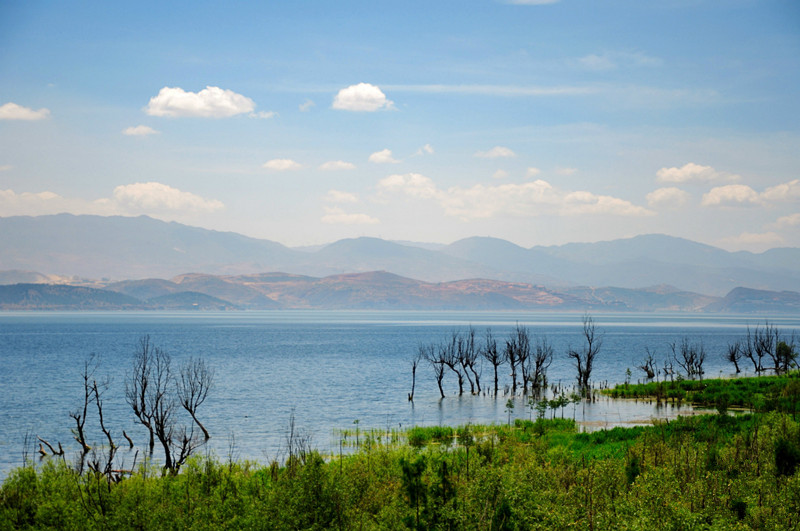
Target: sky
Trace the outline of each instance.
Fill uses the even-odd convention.
[[[800,247],[800,2],[769,0],[541,0],[213,2],[58,2],[2,0],[0,4],[0,216],[55,214],[142,215],[301,246],[363,236],[405,241],[448,243],[473,235],[503,238],[525,247],[608,240],[658,232],[728,249],[759,252],[776,247]]]

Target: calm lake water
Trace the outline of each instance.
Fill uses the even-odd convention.
[[[555,348],[555,358],[548,374],[551,383],[573,384],[576,372],[566,356],[566,348],[582,346],[581,314],[554,313],[298,311],[195,313],[153,312],[0,312],[0,479],[22,462],[25,435],[61,442],[72,456],[78,448],[71,437],[69,412],[82,405],[82,368],[91,354],[100,358],[97,376],[111,379],[105,398],[106,420],[120,444],[124,428],[139,446],[147,441],[144,428],[135,424],[133,414],[124,399],[124,382],[140,337],[146,334],[178,364],[189,356],[202,357],[215,371],[215,386],[199,413],[213,437],[204,450],[226,459],[230,452],[237,458],[265,462],[282,456],[289,417],[294,412],[297,426],[310,435],[313,446],[324,452],[338,452],[339,430],[356,427],[386,429],[423,425],[507,422],[506,397],[458,396],[455,375],[445,376],[447,399],[440,400],[432,369],[423,363],[418,370],[415,403],[406,401],[411,384],[411,359],[419,344],[444,340],[452,331],[474,326],[480,339],[489,326],[500,344],[517,323],[527,326],[535,336],[544,335]],[[647,346],[661,361],[669,354],[669,344],[685,337],[706,347],[706,377],[728,375],[733,369],[723,358],[727,344],[745,335],[746,327],[764,323],[764,317],[679,314],[594,314],[594,320],[604,340],[592,378],[596,382],[622,383],[627,367],[632,369],[634,381],[642,376],[637,369]],[[565,414],[599,427],[628,422],[644,422],[656,415],[675,415],[681,412],[672,408],[655,409],[653,404],[605,401],[566,408]],[[788,334],[800,330],[800,317],[768,316],[769,321]],[[89,441],[100,443],[103,439],[93,410],[87,428]],[[524,398],[517,398],[513,417],[529,417]],[[482,384],[491,385],[491,366],[483,364]],[[509,383],[508,368],[503,369],[501,385]],[[120,454],[129,466],[134,454]]]

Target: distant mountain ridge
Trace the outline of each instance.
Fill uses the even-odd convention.
[[[235,233],[213,231],[145,217],[108,217],[61,214],[52,216],[0,218],[0,283],[41,282],[56,276],[115,280],[175,277],[190,272],[213,275],[240,275],[279,271],[319,278],[328,276],[381,270],[427,282],[445,282],[477,278],[558,288],[586,286],[632,289],[668,284],[682,291],[723,296],[738,287],[771,291],[800,291],[800,248],[774,249],[763,253],[731,252],[688,240],[662,235],[644,235],[614,241],[527,248],[496,238],[468,238],[446,245],[399,243],[373,238],[344,239],[321,247],[293,249],[273,241],[251,238]]]
[[[607,288],[574,288],[555,290],[529,284],[480,279],[430,283],[402,277],[383,271],[316,277],[273,273],[254,275],[222,276],[198,274],[181,275],[170,280],[152,279],[111,283],[104,289],[65,285],[35,284],[18,284],[0,287],[0,310],[186,310],[295,309],[455,310],[532,311],[540,310],[641,312],[674,311],[745,313],[800,313],[800,292],[774,292],[736,288],[723,299],[682,291],[668,285],[645,289]]]

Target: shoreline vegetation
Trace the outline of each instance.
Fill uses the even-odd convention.
[[[264,465],[237,460],[233,441],[228,456],[193,455],[176,474],[145,460],[132,471],[77,470],[63,456],[46,458],[40,465],[31,460],[10,474],[0,488],[0,529],[80,528],[139,529],[227,528],[282,529],[653,529],[696,529],[797,528],[800,524],[800,425],[796,419],[800,372],[725,380],[682,381],[619,385],[604,392],[613,397],[666,400],[680,400],[719,409],[717,413],[654,422],[652,426],[621,427],[580,434],[574,419],[548,418],[538,410],[536,419],[489,425],[415,427],[404,430],[361,430],[358,425],[341,431],[339,454],[322,455],[292,422],[286,436],[285,460]],[[753,412],[728,412],[734,406],[751,407]]]

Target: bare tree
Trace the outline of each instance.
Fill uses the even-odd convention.
[[[208,367],[202,359],[190,358],[181,368],[179,379],[177,381],[177,394],[180,405],[189,413],[193,420],[201,430],[206,441],[211,437],[205,427],[198,420],[196,414],[197,408],[206,400],[208,393],[213,385],[213,370]]]
[[[490,329],[487,329],[485,335],[484,344],[480,351],[480,355],[492,365],[494,373],[494,394],[497,395],[498,391],[498,368],[504,361],[504,357],[502,353],[498,351],[497,342]]]
[[[441,397],[445,399],[445,395],[442,384],[445,370],[445,365],[443,357],[444,349],[440,346],[433,344],[420,346],[420,350],[424,350],[423,355],[424,359],[430,364],[434,371]]]
[[[87,443],[85,431],[85,424],[87,419],[89,406],[94,398],[91,381],[97,368],[97,363],[93,357],[84,362],[84,366],[82,375],[83,383],[83,399],[82,406],[68,414],[75,422],[75,427],[72,431],[75,439],[81,447],[80,459],[78,467],[79,473],[82,473],[87,454],[91,451],[91,447]]]
[[[152,393],[151,387],[153,378],[153,370],[152,365],[154,354],[154,348],[151,344],[150,337],[146,335],[140,338],[138,347],[135,353],[132,370],[126,377],[125,387],[126,401],[131,407],[138,421],[149,431],[149,454],[153,454],[155,442],[155,434],[152,419],[153,413],[150,408],[151,402],[150,397]]]
[[[530,377],[533,393],[538,396],[547,384],[547,371],[552,362],[554,352],[553,348],[548,342],[546,337],[541,337],[537,339],[535,347],[532,352],[533,369],[533,373]]]
[[[743,350],[742,345],[739,341],[737,341],[728,344],[728,349],[725,360],[730,362],[734,364],[736,374],[739,374],[741,372],[739,362],[742,358],[744,354]]]
[[[516,346],[514,335],[505,342],[504,361],[508,363],[511,369],[512,385],[512,394],[516,394],[517,382],[517,370],[519,362],[518,355],[518,350]]]
[[[529,362],[531,355],[531,344],[529,330],[524,326],[517,324],[512,333],[511,343],[516,351],[516,359],[520,369],[523,388],[523,394],[527,394],[528,384],[528,376]]]
[[[456,373],[458,379],[459,395],[463,395],[463,381],[464,375],[459,368],[461,364],[458,350],[459,336],[456,332],[452,332],[449,343],[444,343],[440,346],[441,358],[446,366]]]
[[[458,347],[458,355],[462,366],[470,384],[472,394],[481,392],[480,379],[480,374],[476,369],[479,354],[479,350],[476,345],[475,338],[475,331],[471,325],[463,336],[459,334]],[[470,372],[472,373],[472,378],[468,377]],[[473,377],[474,379],[474,387],[473,384]]]
[[[589,389],[589,382],[595,359],[602,345],[602,335],[598,335],[593,319],[587,313],[582,318],[583,325],[582,332],[585,340],[585,344],[581,350],[577,350],[570,347],[568,350],[568,357],[573,359],[578,373],[577,378],[579,387],[583,390]]]
[[[425,359],[426,349],[423,345],[419,345],[417,351],[411,359],[412,371],[412,387],[411,391],[408,395],[408,400],[413,402],[414,394],[415,390],[416,370],[421,360]]]
[[[670,345],[675,362],[684,370],[689,379],[694,379],[698,376],[701,380],[704,373],[703,365],[706,357],[706,353],[702,343],[696,344],[691,344],[685,336],[678,345],[674,342]]]
[[[133,370],[126,378],[126,399],[140,423],[148,429],[150,436],[150,452],[152,456],[155,438],[159,441],[164,453],[164,469],[176,473],[197,447],[204,443],[194,436],[194,429],[178,424],[177,419],[178,407],[182,406],[191,415],[193,422],[198,424],[208,439],[207,432],[196,418],[196,410],[205,400],[213,382],[212,372],[206,366],[204,362],[191,360],[182,369],[177,379],[172,371],[172,361],[170,355],[162,349],[151,345],[149,337],[145,336],[141,339],[134,357]]]
[[[654,354],[650,352],[649,348],[645,347],[646,357],[642,360],[641,364],[636,367],[644,372],[648,381],[653,379],[656,375],[657,371],[656,364],[656,360]]]

